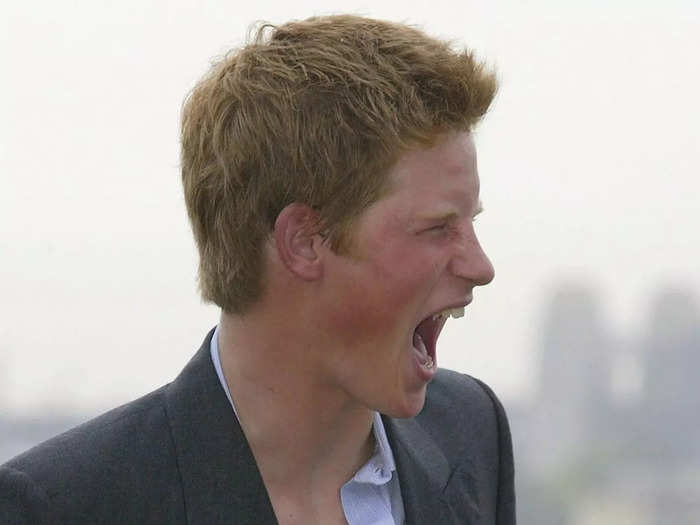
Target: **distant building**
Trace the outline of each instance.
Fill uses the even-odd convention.
[[[695,296],[683,289],[663,289],[652,299],[650,316],[643,333],[627,339],[615,334],[604,318],[595,293],[584,286],[562,286],[553,296],[546,309],[538,343],[539,383],[533,405],[510,408],[516,458],[519,523],[526,525],[575,525],[614,524],[657,525],[695,523],[700,515],[700,352],[700,314]]]

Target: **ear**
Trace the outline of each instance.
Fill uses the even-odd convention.
[[[273,234],[276,248],[280,259],[289,271],[302,279],[309,281],[318,279],[322,274],[322,263],[321,252],[322,238],[318,231],[318,213],[306,205],[298,203],[291,203],[281,211],[276,220]]]

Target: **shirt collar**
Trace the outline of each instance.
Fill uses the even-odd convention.
[[[376,485],[383,485],[391,480],[393,473],[396,469],[394,459],[380,414],[375,412],[373,424],[373,431],[375,439],[375,449],[372,456],[357,472],[351,480],[360,483],[368,483]]]
[[[394,458],[380,414],[375,411],[373,423],[373,431],[375,439],[375,449],[371,458],[356,472],[351,481],[379,485],[387,483],[392,478],[392,473],[396,470]],[[211,339],[210,348],[211,358],[220,382],[233,409],[234,414],[238,417],[229,389],[224,376],[218,349],[218,336],[219,330],[217,326]]]
[[[230,392],[223,373],[218,347],[218,338],[219,330],[218,325],[216,327],[210,343],[210,351],[212,360],[219,380],[232,407],[237,418],[238,416],[230,394]]]

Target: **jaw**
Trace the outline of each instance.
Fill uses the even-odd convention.
[[[421,412],[425,403],[427,384],[423,384],[419,391],[413,391],[408,394],[405,394],[405,398],[399,403],[394,403],[385,409],[379,411],[384,414],[393,418],[405,419],[406,418],[413,418]]]

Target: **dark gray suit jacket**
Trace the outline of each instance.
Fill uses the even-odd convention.
[[[0,524],[74,525],[91,524],[276,524],[272,507],[250,449],[218,379],[209,354],[210,332],[196,355],[172,383],[48,441],[0,466]],[[407,524],[486,524],[509,525],[515,523],[512,445],[507,421],[502,407],[491,390],[476,379],[449,371],[439,371],[429,388],[425,407],[416,418],[400,420],[382,417],[396,462]]]

